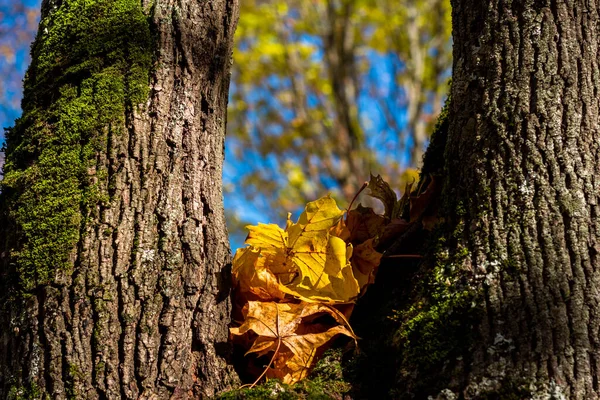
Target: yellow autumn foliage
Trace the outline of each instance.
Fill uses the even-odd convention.
[[[293,297],[309,302],[344,303],[353,301],[359,295],[360,287],[352,272],[350,261],[353,246],[345,244],[344,240],[330,233],[331,229],[339,222],[344,213],[337,206],[334,199],[328,196],[307,204],[297,223],[288,222],[285,230],[274,224],[261,224],[247,227],[250,231],[245,243],[250,246],[237,252],[233,265],[233,275],[243,289],[256,294],[262,298],[282,299],[281,292],[286,293]]]
[[[233,262],[232,273],[242,320],[239,327],[231,328],[232,337],[248,346],[246,354],[261,356],[272,354],[269,364],[260,377],[277,378],[286,383],[292,384],[305,377],[313,364],[316,356],[335,336],[342,335],[357,340],[347,321],[355,301],[373,281],[382,255],[375,250],[373,236],[364,234],[362,230],[353,227],[372,224],[361,215],[353,213],[351,231],[343,218],[346,212],[339,209],[334,199],[327,196],[308,204],[296,223],[291,220],[289,214],[285,229],[273,224],[261,224],[247,227],[249,234],[245,242],[247,247],[237,250]],[[320,318],[323,314],[334,318]]]

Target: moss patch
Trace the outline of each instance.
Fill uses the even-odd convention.
[[[284,384],[277,380],[270,380],[263,384],[251,389],[240,389],[224,393],[217,397],[218,400],[253,400],[270,399],[293,400],[310,400],[343,399],[345,394],[350,392],[351,386],[343,379],[342,358],[342,352],[339,350],[328,350],[319,361],[311,373],[308,379],[303,380],[292,386]]]
[[[462,244],[464,234],[466,207],[453,196],[447,194],[452,192],[444,187],[439,211],[441,215],[453,217],[441,219],[435,231],[423,237],[425,245],[422,253],[427,257],[416,264],[391,260],[381,263],[375,284],[359,302],[353,315],[356,333],[363,338],[364,355],[359,357],[356,370],[350,380],[362,398],[369,398],[374,392],[378,398],[425,398],[442,390],[452,381],[453,373],[469,362],[470,353],[468,347],[477,336],[476,326],[481,317],[481,298],[483,288],[473,280],[468,266],[471,255]],[[448,99],[435,128],[430,146],[426,154],[421,179],[425,184],[433,176],[446,185],[444,154],[446,149],[449,120],[450,99]],[[374,313],[385,316],[386,321],[372,317]],[[383,276],[387,272],[396,271],[395,276]],[[366,380],[360,377],[365,375],[370,377]]]
[[[46,395],[43,395],[38,385],[34,383],[23,387],[12,387],[8,393],[7,400],[36,400],[45,399],[43,400],[50,398]]]
[[[446,387],[460,365],[468,364],[470,355],[469,347],[477,338],[476,326],[482,316],[481,299],[483,288],[472,281],[470,275],[464,267],[470,255],[467,249],[456,244],[455,232],[441,226],[430,240],[430,249],[425,253],[431,255],[422,265],[413,282],[416,282],[411,299],[395,311],[392,317],[397,323],[393,341],[398,362],[395,398],[403,398],[409,393],[417,398],[426,397]]]
[[[6,133],[6,160],[2,194],[8,218],[17,234],[16,241],[10,246],[21,288],[28,291],[54,280],[56,269],[60,268],[68,271],[72,268],[76,246],[87,217],[91,216],[98,203],[107,200],[93,179],[107,173],[96,167],[96,154],[106,149],[108,136],[123,133],[126,115],[147,98],[149,77],[154,51],[154,44],[150,23],[138,0],[65,0],[41,21],[38,35],[32,49],[32,62],[25,80],[23,114]]]

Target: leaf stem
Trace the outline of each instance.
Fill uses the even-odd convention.
[[[348,212],[350,211],[354,202],[363,190],[368,186],[369,182],[365,181],[360,189],[359,189],[350,203],[347,209]],[[347,220],[347,216],[348,214],[346,216],[346,222]]]
[[[269,363],[263,372],[249,388],[251,389],[257,385],[258,383],[268,371],[272,364],[275,358],[278,354],[282,340],[279,336],[277,347]]]

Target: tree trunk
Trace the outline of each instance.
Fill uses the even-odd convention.
[[[439,171],[444,184],[440,202],[443,227],[434,237],[426,266],[418,277],[423,283],[401,315],[403,323],[396,337],[402,350],[399,386],[404,397],[475,398],[548,398],[591,399],[600,397],[600,209],[600,160],[599,99],[600,2],[583,0],[569,1],[453,0],[454,63],[448,132],[439,131],[425,160],[426,171]],[[441,147],[444,161],[435,157]]]
[[[221,177],[232,43],[238,10],[238,0],[193,1],[189,0],[45,0],[39,31],[32,49],[32,64],[26,77],[22,116],[7,133],[5,176],[2,189],[3,220],[0,237],[6,248],[2,255],[2,302],[0,348],[0,398],[50,398],[129,399],[205,398],[232,385],[237,378],[228,363],[229,281],[226,273],[230,257],[222,203]]]

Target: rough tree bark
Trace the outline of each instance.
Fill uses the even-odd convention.
[[[238,14],[238,0],[193,1],[189,0],[44,0],[39,32],[32,49],[32,64],[26,77],[22,116],[7,133],[5,176],[2,188],[2,303],[0,321],[0,398],[143,398],[204,398],[231,386],[237,378],[227,363],[227,330],[230,308],[226,270],[230,257],[222,203],[221,177],[232,42]]]
[[[428,260],[417,278],[422,283],[401,315],[403,323],[396,336],[401,349],[399,397],[478,398],[548,398],[591,399],[600,397],[600,156],[599,99],[600,1],[509,0],[453,0],[454,64],[448,130],[439,129],[425,158],[425,170],[443,181],[440,218],[445,222],[432,241]]]

